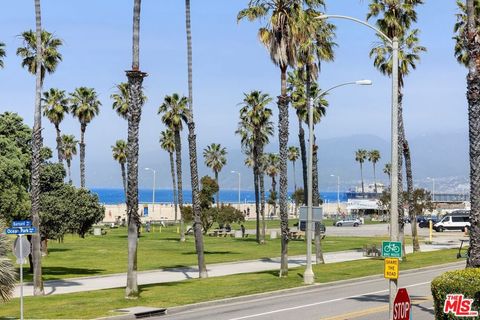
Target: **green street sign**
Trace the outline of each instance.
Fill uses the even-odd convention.
[[[389,241],[383,241],[382,244],[382,255],[383,257],[396,258],[401,258],[402,256],[402,244],[401,242]]]

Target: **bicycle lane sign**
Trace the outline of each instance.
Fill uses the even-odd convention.
[[[402,244],[401,242],[393,241],[383,241],[382,244],[382,255],[383,257],[394,258],[401,258],[402,256]]]

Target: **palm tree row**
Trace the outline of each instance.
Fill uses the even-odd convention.
[[[380,152],[377,150],[372,150],[368,151],[364,149],[358,149],[355,153],[355,161],[359,163],[360,167],[361,175],[361,182],[362,194],[366,193],[365,192],[364,190],[363,167],[363,163],[367,160],[372,163],[373,167],[374,185],[374,192],[377,193],[376,172],[376,165],[377,163],[381,158]]]

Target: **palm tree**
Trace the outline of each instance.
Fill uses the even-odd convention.
[[[363,170],[363,164],[367,158],[367,150],[363,149],[358,149],[355,153],[355,161],[360,163],[361,179],[362,193],[364,196],[364,189]]]
[[[194,220],[194,224],[195,244],[198,261],[199,273],[199,278],[207,278],[207,271],[205,263],[202,225],[201,216],[200,197],[198,171],[198,166],[196,142],[195,126],[193,112],[193,77],[192,58],[193,60],[192,47],[191,20],[190,0],[185,0],[186,22],[187,48],[188,80],[188,89],[189,93],[188,100],[189,111],[188,116],[188,135],[191,179]]]
[[[381,0],[372,0],[369,6],[369,12],[366,19],[377,18],[376,24],[379,29],[392,39],[396,37],[399,41],[399,80],[398,87],[399,92],[398,115],[399,147],[399,168],[403,167],[401,165],[402,153],[405,160],[405,168],[407,183],[407,191],[409,212],[415,215],[414,205],[412,196],[413,192],[413,178],[410,148],[405,133],[403,118],[403,110],[402,105],[404,80],[411,70],[416,68],[416,64],[420,59],[420,54],[426,51],[425,47],[419,45],[419,29],[412,29],[412,25],[417,21],[416,7],[424,3],[424,0],[395,1]],[[374,60],[374,66],[383,74],[391,76],[392,72],[392,47],[382,39],[379,45],[375,47],[371,50],[370,55]],[[400,238],[403,239],[404,228],[402,203],[399,202],[399,220]],[[402,171],[400,169],[398,174],[399,196],[400,200],[403,194]],[[416,224],[412,225],[412,233],[416,233]],[[414,245],[414,251],[418,251],[419,247]],[[416,217],[411,216],[412,220],[416,220]]]
[[[386,163],[383,169],[383,173],[387,175],[389,178],[390,181],[391,175],[391,163]]]
[[[128,92],[129,88],[128,87],[128,83],[121,83],[116,85],[117,92],[116,92],[109,97],[113,100],[112,107],[121,118],[128,120],[128,106],[129,106],[128,102],[129,96]],[[148,98],[142,94],[141,98],[141,102],[142,107],[146,102]]]
[[[300,153],[299,148],[294,146],[290,146],[288,149],[288,158],[292,163],[293,174],[294,182],[294,191],[298,190],[297,189],[296,180],[295,167],[295,163],[298,159],[300,157]]]
[[[276,193],[277,195],[276,186],[276,176],[277,176],[279,172],[278,168],[279,160],[279,156],[273,153],[269,153],[264,155],[264,159],[263,160],[265,168],[264,170],[267,175],[272,179],[272,183],[270,193],[271,195],[275,196],[270,198],[274,200],[273,202],[273,212],[274,216],[276,216],[276,198],[277,200]]]
[[[376,174],[376,164],[381,158],[380,152],[377,150],[370,150],[372,151],[368,151],[368,161],[372,163],[373,167],[374,181],[374,189],[375,193],[377,193]]]
[[[240,120],[236,133],[240,135],[243,150],[247,155],[251,155],[253,160],[254,182],[256,210],[256,239],[259,244],[264,242],[266,236],[262,233],[260,236],[260,214],[264,222],[264,191],[261,186],[263,183],[263,173],[261,170],[260,160],[263,154],[264,147],[269,141],[270,136],[273,134],[273,125],[271,121],[272,110],[266,107],[272,100],[268,94],[265,94],[260,91],[253,91],[248,94],[244,93],[244,98],[240,112]]]
[[[63,120],[65,116],[69,112],[68,105],[68,99],[66,95],[65,91],[53,88],[50,89],[50,90],[43,93],[43,97],[42,102],[44,103],[43,110],[43,115],[47,117],[51,123],[55,126],[57,147],[58,160],[59,164],[63,162],[62,148],[61,143],[61,135],[60,124]]]
[[[71,173],[71,162],[73,158],[73,156],[77,154],[77,147],[78,142],[73,135],[63,135],[61,136],[62,144],[62,152],[63,156],[67,163],[67,170],[69,182],[69,184],[72,184]]]
[[[175,135],[173,131],[169,129],[161,132],[159,141],[162,149],[169,153],[170,163],[170,167],[172,178],[172,185],[174,204],[175,218],[175,222],[177,222],[178,216],[177,217],[178,196],[176,184],[175,165],[174,154],[176,150],[175,145]]]
[[[99,108],[101,104],[94,89],[92,88],[80,87],[70,94],[70,110],[73,116],[79,119],[81,128],[80,151],[80,165],[81,183],[81,187],[85,189],[85,133],[87,126],[93,119],[93,118],[99,114]]]
[[[183,209],[183,190],[182,167],[181,144],[181,138],[180,134],[183,128],[183,122],[188,122],[187,118],[189,111],[187,105],[188,101],[186,97],[180,97],[176,92],[170,96],[166,96],[162,105],[159,107],[158,114],[162,114],[162,121],[174,134],[174,141],[176,156],[177,183],[178,201],[180,212],[180,241],[185,242],[184,218]]]
[[[3,48],[5,48],[5,44],[1,42],[0,43],[0,68],[3,68],[4,67],[4,63],[3,59],[6,55],[5,49]]]
[[[227,153],[226,149],[219,144],[212,143],[212,144],[208,146],[204,150],[203,154],[206,166],[213,170],[217,184],[219,187],[218,176],[219,172],[222,170],[223,166],[225,166],[227,161],[226,157]],[[217,193],[217,197],[216,201],[217,207],[220,205],[219,198],[219,190]]]
[[[47,52],[46,48],[42,48],[41,9],[40,0],[35,0],[36,36],[36,41],[32,42],[30,47],[33,61],[31,61],[30,66],[36,65],[34,69],[28,69],[31,73],[36,75],[35,107],[34,112],[34,123],[32,135],[32,161],[30,194],[31,200],[31,209],[32,223],[34,227],[40,230],[40,177],[41,155],[41,150],[43,146],[41,116],[41,97],[43,77],[42,74],[42,65],[46,63]],[[44,290],[42,276],[41,253],[41,238],[39,234],[32,235],[32,254],[34,277],[33,275],[34,289],[34,296],[44,296]],[[22,65],[25,65],[25,58]]]
[[[24,46],[17,49],[16,54],[22,58],[22,67],[26,67],[31,74],[36,74],[37,64],[37,43],[37,36],[41,39],[40,46],[42,49],[42,61],[40,65],[41,69],[41,84],[43,87],[43,81],[47,72],[50,74],[55,71],[60,61],[62,61],[62,55],[58,52],[59,47],[63,45],[63,41],[54,37],[54,35],[44,30],[40,33],[29,30],[22,33],[20,36],[23,40]]]
[[[0,236],[0,298],[3,302],[7,302],[13,295],[15,289],[16,283],[16,279],[17,275],[13,264],[8,257],[7,253],[10,251],[10,244],[7,237]],[[0,219],[0,229],[4,230],[6,226],[4,224]]]
[[[303,3],[314,3],[318,1],[286,0],[250,0],[247,8],[240,11],[237,17],[237,22],[246,18],[250,21],[261,20],[266,20],[267,25],[259,29],[259,39],[267,49],[274,64],[279,67],[281,75],[281,92],[277,102],[279,110],[279,152],[280,160],[279,164],[280,174],[279,202],[281,222],[281,257],[280,278],[288,275],[288,217],[287,190],[288,186],[287,175],[288,120],[288,107],[289,99],[287,95],[287,70],[289,66],[293,67],[296,63],[297,40],[296,33],[299,13],[301,12]]]
[[[467,267],[480,268],[480,156],[480,121],[479,117],[480,111],[480,96],[477,89],[480,78],[478,62],[480,58],[478,39],[478,32],[480,28],[479,19],[480,15],[480,3],[476,0],[466,0],[465,14],[457,15],[457,26],[459,22],[461,27],[457,28],[457,47],[461,48],[460,52],[464,52],[463,59],[459,60],[468,67],[467,84],[467,92],[469,123],[470,159],[470,195],[471,200],[470,223],[471,221],[469,256],[467,260]]]
[[[112,150],[112,155],[114,160],[118,161],[121,167],[122,181],[124,192],[126,196],[127,189],[126,170],[125,165],[127,161],[127,145],[126,141],[122,140],[117,140],[115,144],[116,145],[111,146]]]
[[[456,15],[457,20],[454,26],[454,32],[455,34],[453,38],[455,41],[454,53],[457,60],[460,64],[468,68],[469,60],[468,39],[466,36],[467,25],[468,21],[467,12],[467,5],[464,0],[457,0],[457,4],[459,11]],[[480,4],[479,0],[474,0],[474,13],[477,20],[480,15]],[[480,26],[476,21],[477,27],[477,32],[480,32]]]
[[[138,166],[139,144],[139,131],[142,109],[142,89],[143,79],[148,75],[140,71],[139,60],[140,17],[141,7],[141,0],[134,0],[133,15],[132,59],[132,69],[126,72],[128,80],[128,127],[127,150],[127,205],[128,227],[128,262],[126,292],[126,299],[133,299],[137,298],[139,294],[137,278],[137,260],[138,238],[138,230],[140,226],[140,218],[138,212]]]

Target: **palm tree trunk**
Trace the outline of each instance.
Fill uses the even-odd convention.
[[[313,197],[312,202],[313,206],[319,206],[320,204],[319,186],[318,175],[318,147],[316,144],[316,137],[314,137],[314,146],[312,158],[313,162],[312,173],[312,185]],[[324,260],[322,247],[321,240],[320,223],[315,221],[314,237],[316,257],[316,264],[323,264]]]
[[[125,193],[125,197],[127,197],[127,183],[126,170],[125,163],[121,162],[123,163],[120,163],[121,167],[122,180],[124,192]]]
[[[469,257],[467,260],[467,267],[477,268],[480,267],[480,142],[480,121],[479,117],[480,113],[480,97],[479,50],[479,46],[477,40],[477,24],[474,1],[472,0],[467,0],[467,14],[468,20],[467,28],[468,32],[467,37],[468,49],[470,57],[469,62],[469,72],[467,78],[467,92],[469,120],[470,159],[470,198],[471,203],[470,220],[471,224],[470,233],[470,238]]]
[[[194,226],[196,250],[198,259],[199,277],[202,278],[207,278],[207,271],[205,263],[204,248],[200,207],[199,191],[198,174],[195,126],[193,114],[193,84],[192,61],[192,43],[191,28],[190,5],[190,0],[185,0],[186,14],[186,25],[188,58],[188,77],[189,99],[189,109],[190,109],[188,122],[189,136],[188,135],[190,160],[193,209],[195,222]]]
[[[365,196],[364,191],[364,187],[363,172],[363,166],[362,162],[360,162],[361,178],[362,195],[363,198]]]
[[[264,176],[264,172],[260,172],[259,175],[260,196],[260,213],[262,221],[262,225],[260,237],[260,244],[265,244],[266,235],[266,231],[265,210],[266,204],[265,197]]]
[[[410,149],[407,140],[404,140],[403,149],[406,171],[407,185],[408,201],[409,215],[411,223],[412,238],[413,246],[413,252],[420,252],[420,247],[418,235],[417,224],[416,225],[417,218],[417,214],[414,207],[413,198],[413,184],[412,167],[411,162]]]
[[[177,210],[178,202],[176,184],[175,172],[175,168],[174,157],[173,152],[169,152],[170,164],[171,173],[172,177],[172,185],[173,195],[174,205],[175,219],[175,223],[177,222],[178,218],[177,214],[178,214]]]
[[[272,191],[275,195],[275,200],[273,206],[273,212],[274,218],[276,215],[277,202],[276,199],[277,198],[276,196],[277,192],[276,194],[276,186],[277,182],[276,181],[275,176],[272,176]]]
[[[399,131],[398,144],[398,200],[398,207],[399,215],[398,213],[399,233],[399,241],[402,242],[402,259],[406,260],[405,244],[404,227],[404,204],[405,202],[403,190],[403,169],[402,171],[403,163],[403,148],[404,134],[403,113],[402,102],[403,96],[399,85],[398,120]]]
[[[127,72],[129,97],[128,106],[128,128],[127,151],[127,168],[128,172],[127,195],[128,238],[128,262],[126,292],[126,298],[133,299],[137,298],[139,294],[137,278],[137,260],[138,238],[138,230],[140,226],[140,221],[138,203],[138,166],[139,144],[139,130],[141,117],[142,107],[141,99],[142,95],[142,86],[143,80],[146,74],[139,71],[139,42],[140,22],[141,0],[134,0],[133,19],[132,70]]]
[[[185,230],[183,210],[183,189],[182,168],[181,145],[180,131],[175,130],[175,144],[176,158],[177,180],[178,203],[180,212],[180,242],[185,242]]]
[[[288,216],[287,190],[288,188],[287,169],[288,153],[288,128],[289,124],[288,119],[288,111],[289,99],[287,95],[286,76],[287,67],[283,66],[281,69],[281,94],[278,98],[279,118],[279,189],[279,206],[281,222],[281,258],[280,277],[284,277],[288,276],[288,243],[289,239]]]
[[[255,199],[256,217],[256,240],[259,245],[261,243],[260,238],[260,200],[259,181],[260,173],[259,166],[258,143],[258,139],[254,139],[253,156],[253,162],[254,184]]]
[[[375,162],[373,162],[373,166],[374,182],[374,190],[376,194],[377,192],[376,176],[376,166]]]
[[[36,34],[36,43],[37,55],[35,105],[34,114],[34,124],[32,136],[32,157],[31,180],[31,188],[30,192],[31,202],[31,213],[33,226],[40,230],[40,220],[39,216],[40,210],[40,188],[41,152],[43,141],[41,133],[42,128],[41,123],[41,98],[42,84],[41,67],[43,59],[42,57],[41,28],[41,13],[40,0],[35,0]],[[42,275],[41,254],[41,241],[39,233],[32,235],[32,251],[34,278],[34,296],[44,295]]]
[[[68,174],[69,184],[72,185],[71,172],[71,162],[68,158],[67,160],[67,168]]]
[[[218,171],[214,171],[215,179],[216,182],[218,187],[219,187],[218,191],[216,195],[216,206],[218,209],[220,204],[219,199],[219,194],[220,190],[218,178]]]
[[[80,166],[81,184],[81,188],[85,188],[85,142],[84,137],[86,129],[86,124],[81,123],[81,132],[80,151]]]
[[[295,161],[292,161],[293,178],[294,180],[294,191],[296,191],[297,190],[296,179]]]
[[[58,162],[63,164],[63,154],[62,150],[64,149],[62,147],[61,132],[58,124],[55,125],[56,133],[56,140],[57,148]]]
[[[298,117],[299,129],[299,141],[301,153],[302,171],[303,181],[304,199],[303,201],[304,205],[307,205],[307,193],[308,187],[307,182],[308,184],[307,173],[307,161],[306,150],[305,133],[303,128],[301,119],[299,118]]]

